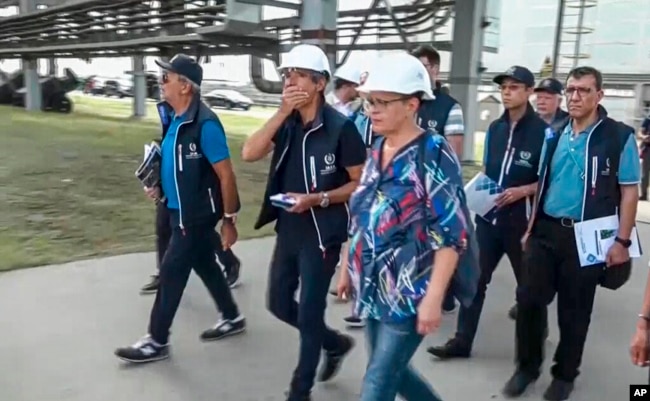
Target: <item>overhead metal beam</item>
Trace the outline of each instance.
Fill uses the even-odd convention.
[[[275,7],[293,10],[296,11],[300,11],[301,7],[301,3],[291,3],[286,1],[276,0],[237,0],[237,2],[247,4]]]
[[[356,45],[357,42],[360,37],[371,14],[366,14],[360,26],[356,31],[354,37],[352,38],[351,45],[352,46]],[[344,52],[343,56],[340,62],[340,66],[341,65],[345,64],[351,52],[352,47]],[[374,0],[370,6],[371,9],[378,7],[381,0]]]

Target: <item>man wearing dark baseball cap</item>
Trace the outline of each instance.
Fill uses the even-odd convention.
[[[567,122],[569,117],[568,113],[560,108],[562,102],[563,86],[557,79],[551,78],[545,78],[539,82],[538,86],[534,90],[536,97],[537,113],[543,120],[553,128],[554,132],[560,132]]]
[[[483,163],[485,176],[504,190],[497,199],[495,209],[483,216],[476,215],[476,236],[479,247],[479,263],[481,275],[474,300],[469,307],[461,306],[458,317],[456,335],[441,346],[430,347],[427,351],[440,359],[463,358],[470,357],[485,299],[487,287],[497,266],[505,254],[508,258],[518,283],[521,276],[523,251],[520,241],[527,228],[529,215],[536,190],[538,178],[537,172],[547,124],[537,116],[529,100],[535,83],[533,74],[525,67],[513,66],[504,73],[495,77],[493,81],[499,85],[505,110],[502,116],[491,123],[485,135]],[[516,319],[517,309],[515,304],[508,313],[512,319]]]
[[[505,72],[494,77],[493,82],[501,86],[506,79],[510,79],[520,83],[524,84],[526,88],[530,88],[534,87],[535,83],[535,78],[533,74],[530,70],[525,67],[519,66],[513,66],[506,70]]]
[[[165,74],[170,72],[182,76],[198,87],[201,85],[203,76],[203,69],[194,58],[191,57],[184,54],[177,54],[168,62],[161,60],[155,60],[155,62],[163,71],[163,85]]]
[[[221,221],[221,235],[224,248],[230,248],[237,240],[236,218],[240,205],[235,176],[223,127],[218,117],[200,98],[200,85],[203,73],[199,63],[186,55],[177,55],[168,62],[156,61],[163,70],[161,85],[165,100],[157,105],[162,127],[161,162],[160,172],[161,186],[154,188],[144,188],[146,195],[159,202],[163,214],[167,214],[171,237],[160,266],[160,282],[150,317],[147,335],[133,345],[117,349],[114,355],[125,361],[139,363],[161,360],[169,357],[169,344],[170,330],[192,269],[194,270],[207,288],[222,315],[217,324],[200,335],[201,341],[215,341],[243,332],[247,325],[233,298],[228,284],[215,259],[214,246],[217,224]]]

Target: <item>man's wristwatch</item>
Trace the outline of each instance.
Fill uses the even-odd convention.
[[[231,225],[235,225],[237,217],[237,214],[235,213],[231,214],[227,213],[225,213],[223,218],[223,222],[233,224]]]
[[[327,208],[330,204],[330,199],[328,194],[326,193],[328,192],[321,192],[320,197],[320,207],[325,208]]]
[[[632,245],[632,241],[629,239],[623,239],[617,236],[614,240],[618,243],[622,245],[624,248],[628,248]]]

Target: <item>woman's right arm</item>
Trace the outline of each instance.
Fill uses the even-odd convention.
[[[637,320],[636,331],[633,337],[630,348],[630,354],[632,363],[638,366],[647,366],[650,356],[648,348],[648,330],[650,327],[650,275],[649,273],[641,309]]]
[[[241,155],[243,160],[247,162],[254,162],[263,158],[274,149],[274,144],[273,140],[277,132],[278,132],[289,115],[285,111],[279,110],[258,130],[247,139],[243,146]]]
[[[461,199],[458,194],[459,189],[462,189],[462,179],[457,161],[450,146],[446,141],[441,140],[435,153],[442,152],[439,156],[427,157],[425,172],[425,192],[428,198],[427,203],[429,207],[427,228],[429,240],[435,252],[434,262],[426,298],[435,303],[441,302],[456,268],[460,253],[462,253],[467,245],[467,226],[472,223],[466,220]],[[434,165],[436,160],[440,161],[440,165]]]

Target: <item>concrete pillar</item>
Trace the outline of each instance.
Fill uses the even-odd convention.
[[[25,108],[29,111],[41,111],[42,95],[41,86],[39,81],[38,68],[38,59],[22,59],[22,67],[24,75],[24,85],[26,90],[25,99]],[[36,9],[36,2],[33,0],[19,0],[19,14],[23,14],[35,11]]]
[[[132,57],[133,71],[133,117],[140,118],[147,116],[146,115],[147,85],[145,71],[144,56],[140,55]]]
[[[300,15],[301,19],[300,23],[302,43],[313,44],[322,48],[326,53],[329,59],[332,73],[336,70],[337,54],[336,42],[337,36],[336,32],[337,28],[338,4],[337,0],[302,0],[302,7]]]
[[[49,58],[48,61],[48,71],[47,75],[52,76],[56,76],[58,72],[57,60],[54,58]]]
[[[22,62],[22,67],[24,75],[24,85],[26,90],[25,99],[25,109],[28,111],[42,111],[42,89],[39,81],[38,68],[38,60],[33,60],[24,59]]]
[[[485,0],[455,0],[455,14],[450,75],[450,94],[462,105],[465,123],[465,134],[464,147],[462,161],[475,161],[474,144],[476,121],[478,114],[478,88],[481,84],[479,70],[483,44],[483,31],[482,24],[485,11]]]

